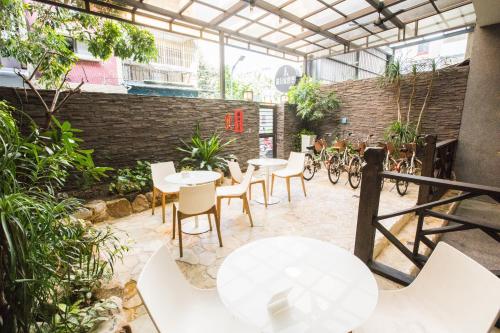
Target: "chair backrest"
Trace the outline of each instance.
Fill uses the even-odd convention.
[[[239,183],[241,183],[243,180],[243,175],[240,167],[238,162],[234,161],[228,161],[228,167],[232,178]]]
[[[304,167],[305,159],[305,153],[293,152],[291,152],[288,160],[287,167],[288,169],[295,170],[299,173],[303,171]]]
[[[215,205],[215,182],[193,186],[186,186],[180,187],[179,196],[179,211],[185,214],[196,214],[205,212],[211,208]]]
[[[151,168],[153,184],[160,184],[165,181],[164,180],[165,177],[171,174],[176,173],[175,167],[173,161],[168,161],[170,162],[163,162],[151,164]]]
[[[498,317],[500,309],[500,279],[478,263],[453,247],[443,242],[439,242],[432,254],[416,279],[408,288],[408,292],[426,308],[443,321],[450,332],[488,332]]]
[[[246,172],[244,177],[241,183],[242,187],[246,190],[245,191],[249,188],[254,170],[255,170],[255,166],[251,165],[249,165]]]
[[[176,319],[177,307],[181,304],[192,301],[194,291],[187,281],[171,256],[167,248],[164,244],[149,260],[144,267],[137,281],[137,289],[155,325],[160,332],[166,332],[168,328],[173,328]]]

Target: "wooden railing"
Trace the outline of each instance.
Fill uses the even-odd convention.
[[[422,242],[433,251],[435,243],[429,239],[428,235],[474,229],[481,230],[500,243],[500,227],[488,221],[474,220],[470,218],[437,212],[431,209],[435,207],[484,195],[488,196],[500,203],[500,188],[454,181],[446,178],[451,177],[453,161],[456,145],[456,140],[450,140],[437,144],[435,136],[428,136],[425,140],[422,167],[422,176],[407,175],[395,172],[383,172],[383,166],[384,152],[382,148],[369,148],[365,153],[366,164],[363,169],[355,244],[355,254],[376,273],[401,284],[408,285],[412,281],[413,277],[394,268],[373,260],[373,253],[376,231],[382,233],[388,240],[393,245],[418,268],[422,268],[428,258],[418,251]],[[410,182],[419,185],[419,192],[417,204],[413,207],[382,215],[378,215],[378,210],[380,198],[380,185],[382,178]],[[415,213],[418,217],[415,239],[412,250],[401,243],[380,221],[409,213]],[[439,228],[423,229],[425,216],[432,216],[456,223]],[[441,199],[441,194],[448,190],[457,190],[463,192],[455,196]]]

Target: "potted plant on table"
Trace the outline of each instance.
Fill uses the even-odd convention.
[[[301,138],[301,150],[304,151],[308,149],[305,147],[312,145],[316,137],[313,131],[313,127],[319,120],[323,119],[328,111],[338,109],[341,103],[334,91],[327,93],[322,93],[320,89],[320,83],[310,77],[305,75],[300,80],[297,84],[291,87],[288,93],[288,99],[290,103],[296,105],[296,114],[302,123]]]

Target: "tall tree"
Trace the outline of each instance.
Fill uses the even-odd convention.
[[[24,83],[34,92],[42,105],[46,120],[42,127],[46,129],[51,126],[52,118],[59,111],[72,95],[80,92],[83,81],[73,88],[68,85],[68,75],[78,60],[73,48],[73,40],[80,41],[87,43],[89,52],[95,57],[102,60],[106,60],[113,56],[125,59],[131,59],[138,62],[147,62],[156,58],[157,52],[154,42],[154,37],[150,32],[133,25],[48,5],[18,0],[0,0],[0,56],[16,58],[20,63],[32,66],[28,72],[17,71]],[[55,91],[52,101],[48,103],[44,100],[38,90],[40,88],[51,89]]]

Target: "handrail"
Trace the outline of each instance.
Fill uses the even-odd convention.
[[[459,141],[456,139],[447,139],[449,140],[444,140],[436,143],[436,149],[439,149],[445,146],[449,146],[448,145],[457,143]]]

